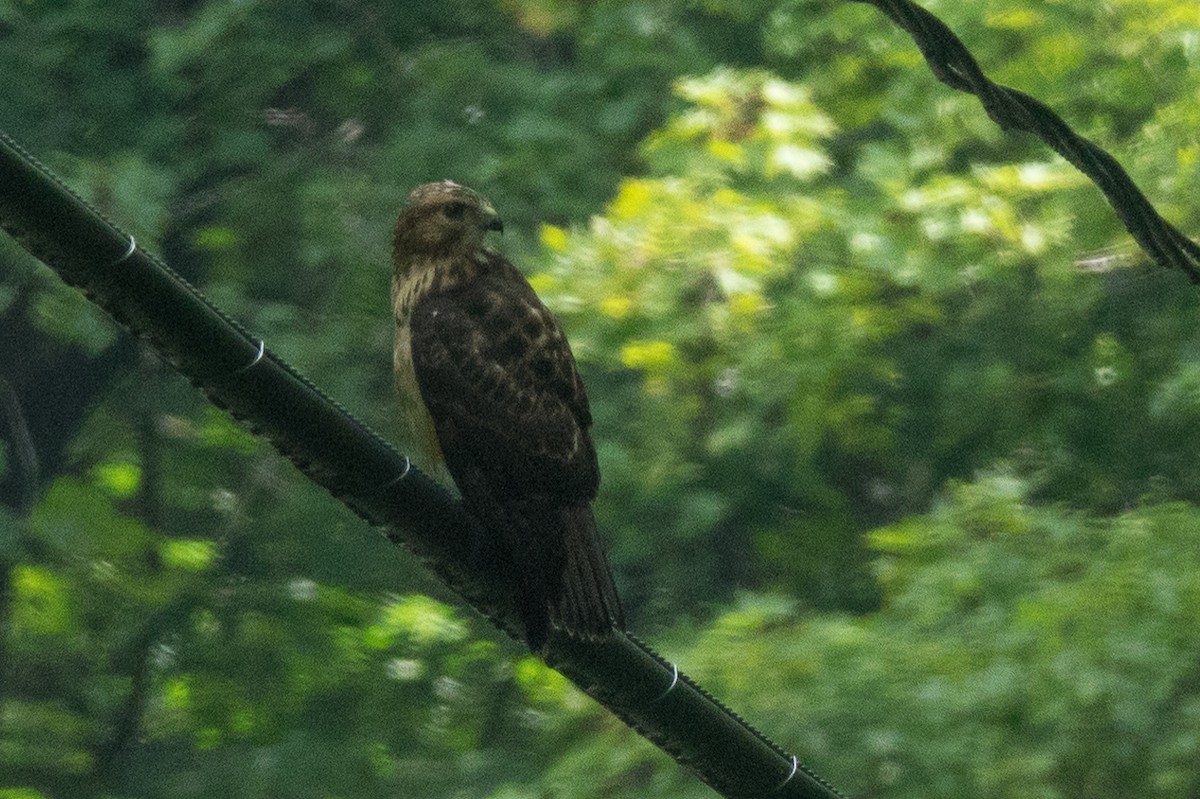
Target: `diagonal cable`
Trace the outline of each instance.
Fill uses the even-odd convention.
[[[1145,252],[1162,266],[1180,270],[1194,283],[1200,284],[1200,246],[1162,218],[1113,156],[1073,131],[1062,118],[1040,101],[1016,89],[995,83],[986,76],[960,39],[937,16],[907,0],[849,0],[875,6],[911,35],[937,79],[954,89],[976,95],[990,118],[1004,130],[1020,130],[1036,135],[1094,182],[1103,192],[1122,223]]]
[[[456,500],[416,469],[400,454],[206,299],[200,293],[79,198],[54,175],[0,131],[0,226],[27,250],[152,347],[220,407],[269,442],[305,474],[397,543],[406,546],[465,600],[514,638],[519,627],[502,570],[487,567],[500,561],[493,537],[476,535],[473,522]],[[691,770],[723,796],[792,799],[837,799],[837,792],[634,636],[623,633],[601,642],[575,640],[555,634],[546,661],[633,728]]]

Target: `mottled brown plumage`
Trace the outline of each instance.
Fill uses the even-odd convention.
[[[506,544],[516,572],[517,600],[531,648],[540,649],[552,624],[575,636],[602,637],[623,624],[622,611],[589,507],[598,490],[599,475],[587,399],[567,341],[558,323],[513,264],[482,244],[486,232],[503,229],[494,208],[477,192],[447,181],[417,187],[397,220],[394,238],[392,300],[397,329],[394,365],[397,384],[421,466],[442,479],[452,478],[469,510]]]

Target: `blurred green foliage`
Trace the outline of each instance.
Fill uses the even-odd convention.
[[[500,243],[564,320],[589,387],[604,478],[597,507],[635,628],[850,796],[1194,797],[1200,790],[1200,632],[1200,425],[1200,302],[1182,277],[1143,263],[1098,191],[1036,140],[1000,133],[973,100],[935,82],[911,41],[870,6],[824,0],[430,3],[0,2],[0,122],[89,198],[352,410],[392,434],[387,233],[408,188],[427,179],[453,177],[490,195],[512,232]],[[0,798],[219,796],[702,797],[712,792],[462,607],[425,573],[147,356],[90,305],[3,240],[0,244],[0,328],[22,347],[0,353],[0,373],[16,387],[44,466],[30,513],[0,506]],[[1200,179],[1200,11],[1184,0],[949,3],[925,4],[959,33],[991,76],[1044,100],[1124,163],[1163,213],[1186,232],[1200,228],[1194,187]],[[0,450],[0,482],[32,479],[11,441]],[[73,431],[56,450],[45,443],[53,428]]]

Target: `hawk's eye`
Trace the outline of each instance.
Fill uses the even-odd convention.
[[[449,219],[454,220],[461,219],[465,213],[468,206],[462,202],[449,202],[443,208],[443,214]]]

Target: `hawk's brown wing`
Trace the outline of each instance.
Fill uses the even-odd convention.
[[[508,497],[542,496],[564,502],[591,501],[599,484],[594,448],[587,429],[591,422],[587,400],[568,345],[556,321],[513,266],[507,265],[451,291],[429,293],[415,305],[411,322],[413,363],[421,393],[434,421],[450,471],[457,481],[469,471],[479,471],[469,482],[482,479],[490,490]]]
[[[520,603],[531,645],[539,648],[551,619],[575,633],[603,635],[621,621],[621,610],[589,508],[599,483],[595,449],[587,429],[591,422],[586,396],[566,340],[558,324],[513,265],[493,254],[483,276],[453,289],[424,295],[415,305],[411,320],[413,366],[423,399],[432,418],[447,466],[471,511],[509,544],[522,593]]]

